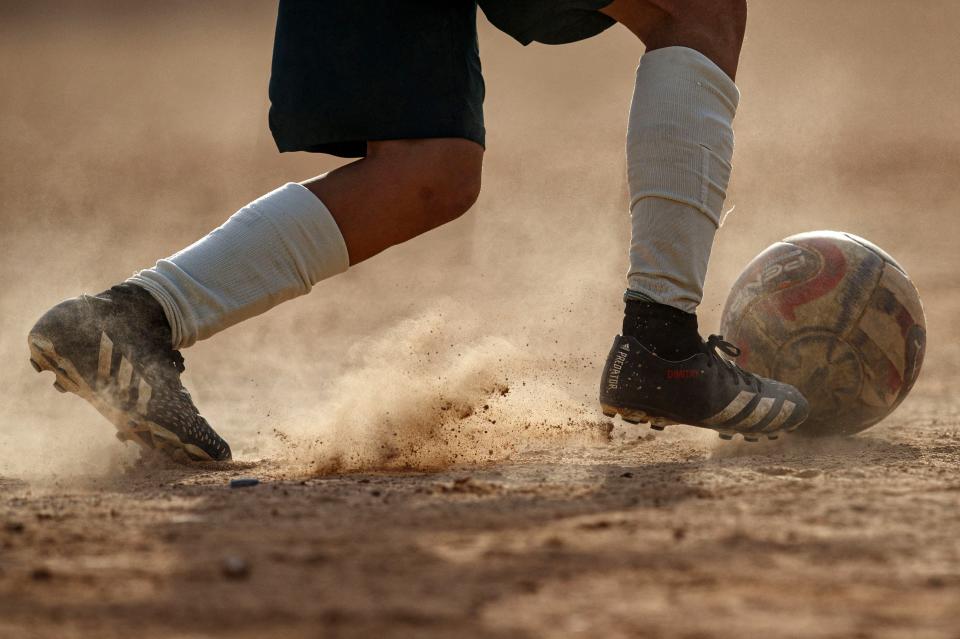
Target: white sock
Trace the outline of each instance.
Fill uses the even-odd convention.
[[[730,175],[733,150],[733,120],[739,100],[739,92],[733,81],[703,54],[685,47],[670,47],[646,53],[641,59],[630,113],[627,137],[627,161],[632,227],[627,298],[651,300],[693,313],[700,302],[712,243],[719,224]]]
[[[252,202],[234,214],[222,225],[197,242],[166,259],[158,261],[155,267],[138,272],[126,281],[147,290],[162,306],[172,329],[174,348],[183,348],[311,290],[313,284],[346,270],[349,265],[348,251],[336,222],[324,204],[303,185],[289,183]]]

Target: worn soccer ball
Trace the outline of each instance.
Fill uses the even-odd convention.
[[[845,232],[819,231],[794,235],[772,245],[751,261],[732,287],[723,312],[722,331],[726,338],[743,350],[737,362],[746,370],[792,384],[806,395],[812,412],[798,432],[809,435],[850,435],[864,430],[884,419],[903,401],[916,381],[923,361],[926,339],[925,318],[918,292],[904,269],[887,253],[866,240]]]

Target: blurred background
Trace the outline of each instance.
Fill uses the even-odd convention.
[[[520,46],[481,19],[480,46],[487,87],[488,146],[481,199],[467,216],[317,286],[312,293],[188,350],[186,382],[198,404],[242,459],[298,453],[297,459],[335,459],[352,450],[358,466],[377,464],[385,439],[408,427],[422,434],[448,399],[470,410],[500,384],[511,389],[494,408],[502,418],[466,443],[448,443],[407,460],[413,465],[494,459],[543,442],[556,430],[591,423],[597,377],[612,336],[619,330],[629,230],[623,152],[626,117],[641,45],[620,26],[588,41],[560,47]],[[0,476],[108,471],[134,454],[116,445],[111,428],[80,400],[52,392],[52,377],[34,375],[27,358],[25,335],[38,316],[62,298],[102,290],[199,238],[249,201],[287,181],[304,180],[343,162],[327,155],[277,154],[267,127],[267,93],[276,5],[263,1],[129,3],[118,0],[5,1],[0,3],[0,378]],[[770,243],[795,232],[829,228],[857,233],[887,249],[912,275],[926,304],[929,331],[926,370],[901,411],[950,391],[958,376],[956,212],[960,171],[960,48],[956,43],[960,4],[947,0],[899,1],[754,0],[738,80],[743,97],[736,123],[737,147],[728,207],[736,207],[716,239],[701,320],[704,333],[716,330],[728,288],[746,262]],[[545,427],[520,433],[518,426],[533,421]]]

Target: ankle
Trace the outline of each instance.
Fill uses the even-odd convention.
[[[647,301],[627,300],[623,324],[623,334],[637,339],[644,347],[661,357],[670,360],[686,359],[700,351],[701,339],[699,334],[696,314],[685,312],[670,306]]]
[[[142,330],[153,335],[172,336],[171,327],[161,304],[145,289],[136,285],[125,282],[114,286],[97,296],[105,297],[124,308],[127,312],[132,311],[132,316],[137,319],[137,323]]]

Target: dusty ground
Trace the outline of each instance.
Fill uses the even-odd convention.
[[[888,421],[852,439],[721,444],[711,433],[676,427],[661,434],[598,417],[592,400],[600,362],[617,327],[626,229],[621,156],[624,116],[638,50],[628,34],[614,32],[574,47],[522,49],[486,27],[481,34],[490,134],[483,195],[474,213],[418,242],[390,251],[291,304],[189,350],[187,382],[202,409],[232,443],[238,460],[227,466],[186,468],[142,462],[77,398],[57,395],[28,365],[23,337],[34,319],[59,298],[101,289],[193,240],[261,192],[335,167],[333,159],[275,155],[264,123],[273,7],[260,2],[131,4],[103,0],[87,3],[13,2],[0,4],[0,280],[0,384],[0,637],[11,637],[755,637],[960,637],[960,337],[955,236],[960,138],[956,3],[931,1],[918,8],[880,0],[756,2],[739,82],[743,92],[732,216],[717,239],[702,319],[706,331],[714,326],[728,286],[747,259],[784,235],[817,228],[849,229],[884,246],[912,273],[926,302],[929,330],[928,362],[912,395]],[[259,478],[255,487],[230,488],[231,478]]]
[[[194,471],[137,469],[109,479],[41,488],[4,481],[0,636],[72,637],[172,636],[377,636],[488,637],[593,636],[956,637],[960,631],[960,485],[956,470],[960,452],[956,405],[928,403],[928,407],[850,441],[807,445],[795,442],[761,448],[729,445],[711,454],[709,445],[685,436],[653,436],[615,429],[612,442],[525,454],[496,465],[434,473],[366,473],[286,480],[282,468],[268,462]],[[260,476],[260,486],[230,489],[229,478]]]

